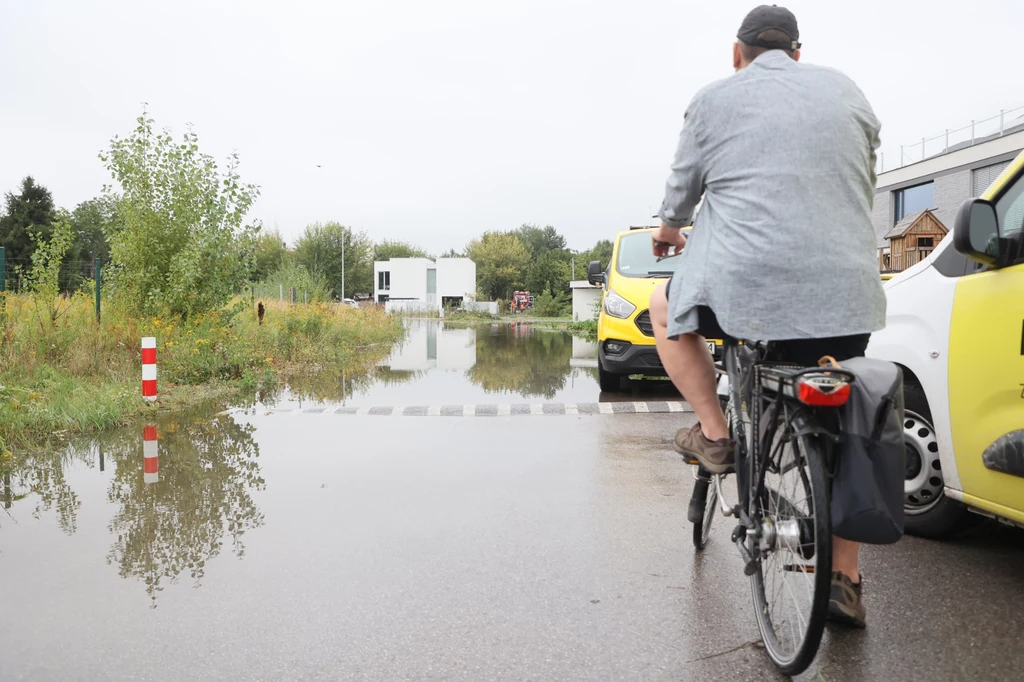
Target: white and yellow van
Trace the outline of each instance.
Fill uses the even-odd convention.
[[[1024,153],[1020,154],[980,198],[968,200],[960,209],[953,230],[926,260],[885,282],[888,307],[886,329],[873,335],[867,355],[900,364],[905,378],[907,465],[905,488],[906,529],[911,533],[937,538],[966,527],[978,513],[1024,527],[1024,238]]]

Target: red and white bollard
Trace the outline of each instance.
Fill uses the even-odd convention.
[[[142,395],[146,400],[153,401],[157,399],[156,347],[156,341],[155,337],[144,337],[142,340],[141,350],[142,370]]]
[[[145,484],[149,484],[158,482],[158,438],[157,427],[154,425],[146,425],[143,431],[144,482]]]

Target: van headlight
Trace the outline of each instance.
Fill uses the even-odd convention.
[[[604,300],[604,308],[606,313],[613,317],[623,319],[627,318],[636,310],[636,306],[631,303],[610,289]]]

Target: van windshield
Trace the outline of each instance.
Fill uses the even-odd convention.
[[[653,254],[651,232],[645,231],[626,235],[620,238],[616,263],[616,269],[619,274],[625,277],[647,278],[652,277],[670,277],[674,272],[677,260],[674,256],[664,259],[659,262]]]

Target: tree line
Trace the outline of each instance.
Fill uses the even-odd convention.
[[[200,153],[196,134],[190,130],[178,140],[168,131],[157,131],[145,111],[128,137],[114,137],[100,158],[121,190],[105,188],[104,193],[69,210],[56,207],[51,192],[28,175],[17,189],[6,193],[0,221],[0,245],[6,248],[8,288],[17,288],[34,267],[59,270],[59,290],[69,293],[84,287],[95,278],[94,262],[100,260],[116,295],[134,312],[149,313],[165,310],[185,316],[216,308],[249,283],[278,287],[301,287],[315,297],[336,299],[342,296],[373,295],[373,261],[410,257],[433,257],[420,246],[397,240],[374,241],[369,234],[335,222],[309,224],[290,246],[277,229],[265,229],[257,222],[244,222],[260,188],[240,181],[238,155],[232,155],[222,171],[210,156]],[[439,257],[468,257],[476,263],[479,300],[507,300],[515,290],[527,290],[536,296],[541,313],[558,314],[568,305],[570,278],[585,279],[588,261],[599,260],[606,266],[613,250],[611,240],[602,240],[586,251],[573,251],[553,226],[524,225],[508,231],[487,231],[460,250],[450,249]]]

